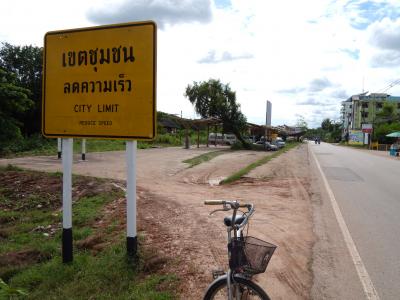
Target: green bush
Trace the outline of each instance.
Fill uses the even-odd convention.
[[[382,144],[390,144],[394,142],[394,138],[388,137],[385,136],[391,132],[400,131],[400,122],[394,122],[390,124],[386,123],[380,124],[376,126],[375,127],[373,135],[373,140],[378,142]]]
[[[31,136],[24,138],[20,135],[13,136],[12,138],[6,138],[0,139],[0,156],[38,155],[52,155],[57,153],[57,138],[46,138],[39,134],[35,134]],[[185,131],[181,130],[174,134],[170,133],[158,134],[155,140],[150,142],[142,141],[138,141],[138,149],[146,149],[152,147],[153,145],[170,146],[180,146],[184,145],[185,139]],[[86,144],[87,153],[88,152],[120,151],[125,149],[125,140],[115,140],[87,139]],[[198,135],[196,131],[189,130],[189,134],[190,144],[193,145],[197,144]],[[82,139],[74,139],[74,153],[80,153],[81,149],[81,143]],[[200,143],[204,145],[207,141],[207,133],[204,131],[200,131]]]
[[[0,154],[2,156],[6,156],[15,155],[19,153],[34,154],[47,154],[56,153],[57,146],[55,139],[49,139],[45,138],[40,134],[35,134],[26,138],[20,137],[16,137],[13,139],[8,141],[7,146],[3,148],[3,150]]]

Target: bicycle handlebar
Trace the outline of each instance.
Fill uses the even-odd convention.
[[[222,200],[205,200],[204,203],[206,205],[221,205],[225,202]]]
[[[241,207],[246,207],[248,208],[253,205],[251,204],[243,204],[235,200],[236,201],[220,200],[205,200],[204,203],[206,205],[230,205],[232,209],[233,209]]]
[[[227,204],[228,206],[229,204],[230,208],[234,210],[233,215],[233,222],[235,218],[237,210],[241,207],[243,207],[247,208],[248,212],[245,218],[241,224],[235,225],[237,229],[241,228],[247,224],[249,219],[253,214],[255,210],[253,204],[243,204],[235,200],[236,201],[220,200],[205,200],[204,203],[206,205],[223,205],[224,208],[227,208]],[[222,209],[225,210],[229,210],[229,207],[228,209]]]

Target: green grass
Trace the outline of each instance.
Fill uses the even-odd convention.
[[[42,155],[46,156],[57,155],[57,138],[45,138],[39,134],[31,136],[31,137],[12,142],[7,149],[0,149],[0,157],[4,157],[9,158],[25,156],[35,156]],[[182,130],[174,134],[170,133],[158,133],[153,141],[138,141],[137,145],[138,149],[145,149],[155,147],[182,146],[185,140],[185,131]],[[125,150],[125,140],[103,139],[94,139],[88,138],[86,141],[86,153],[94,152],[117,151],[121,151]],[[74,153],[81,153],[82,148],[81,144],[83,139],[77,138],[74,141]],[[190,130],[189,134],[190,144],[193,145],[197,143],[197,132]],[[203,130],[200,135],[200,143],[203,144],[207,142],[207,135]]]
[[[152,299],[166,300],[178,298],[176,294],[178,279],[172,275],[159,275],[156,270],[152,273],[142,271],[147,256],[139,246],[139,260],[134,262],[126,257],[125,232],[117,231],[119,220],[114,220],[108,228],[100,228],[93,225],[98,218],[102,218],[102,209],[112,200],[120,198],[122,191],[111,190],[82,198],[73,203],[73,233],[74,243],[101,234],[104,241],[113,242],[109,245],[105,244],[94,254],[86,248],[74,247],[74,261],[70,264],[63,264],[61,257],[61,229],[62,213],[57,209],[43,207],[39,209],[0,210],[0,279],[5,280],[0,285],[0,299]],[[8,258],[19,253],[34,253],[32,259],[17,259],[17,263],[10,263]],[[7,188],[0,183],[0,204],[9,201],[8,195],[1,194],[1,189]],[[73,177],[82,186],[88,178]],[[48,236],[47,225],[51,225],[57,230]],[[33,192],[28,197],[36,201],[38,196]],[[40,173],[40,176],[53,176],[55,175]],[[28,294],[24,297],[19,291],[23,291]],[[0,172],[8,172],[3,168]]]
[[[22,171],[22,169],[17,166],[10,164],[9,163],[6,167],[0,166],[0,171]]]
[[[364,145],[350,144],[346,142],[341,142],[337,145],[343,146],[355,148],[362,149],[368,149],[368,145]]]
[[[100,195],[92,197],[86,197],[81,199],[73,205],[73,218],[72,216],[73,221],[73,225],[83,225],[88,224],[94,221],[99,216],[101,208],[107,203],[111,200],[108,194],[103,194],[105,195]]]
[[[193,167],[200,164],[204,162],[206,162],[220,155],[227,153],[227,151],[223,151],[219,150],[220,151],[214,151],[205,153],[198,156],[194,157],[190,159],[185,160],[182,162],[189,164],[189,168]]]
[[[252,170],[260,166],[265,164],[274,158],[277,157],[282,154],[299,145],[301,143],[295,142],[291,143],[287,143],[285,147],[280,149],[272,154],[264,157],[254,162],[225,179],[220,182],[221,185],[231,183],[237,181]]]
[[[11,287],[18,288],[22,288],[28,292],[26,299],[161,299],[174,299],[174,295],[171,292],[172,288],[159,288],[166,286],[174,286],[178,280],[173,276],[167,275],[151,275],[144,277],[140,275],[140,267],[134,265],[127,260],[125,244],[121,244],[110,247],[97,256],[93,256],[86,252],[79,252],[74,255],[74,262],[70,264],[62,264],[60,257],[56,257],[44,263],[28,268],[14,276],[9,283]]]
[[[13,251],[19,251],[25,249],[34,249],[50,255],[54,245],[52,240],[51,240],[39,231],[34,231],[40,226],[45,227],[60,221],[60,217],[54,215],[48,211],[34,210],[22,211],[24,212],[14,211],[0,211],[0,221],[2,224],[2,229],[7,235],[0,244],[0,254]]]

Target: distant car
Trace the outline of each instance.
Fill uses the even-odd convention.
[[[270,151],[274,151],[278,150],[278,147],[277,146],[272,144],[268,142],[260,141],[258,141],[252,144],[259,145],[263,145],[265,149],[265,150]]]
[[[285,142],[281,137],[277,137],[275,141],[278,147],[283,147],[285,146]]]
[[[268,142],[265,142],[266,149],[270,151],[277,151],[278,149],[278,147],[277,146],[272,144]]]
[[[233,134],[223,134],[219,133],[215,134],[216,133],[210,133],[208,139],[210,144],[214,145],[218,144],[223,145],[233,145],[236,141],[236,136]]]
[[[235,135],[233,134],[224,134],[223,139],[225,144],[228,145],[233,145],[237,140]]]
[[[247,142],[251,144],[252,142],[253,144],[253,138],[249,136],[243,136],[243,139]]]

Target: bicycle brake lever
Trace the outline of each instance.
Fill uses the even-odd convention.
[[[222,211],[227,211],[231,209],[228,207],[226,207],[222,209],[217,209],[209,213],[211,214],[208,215],[211,215],[215,213],[215,212]]]

